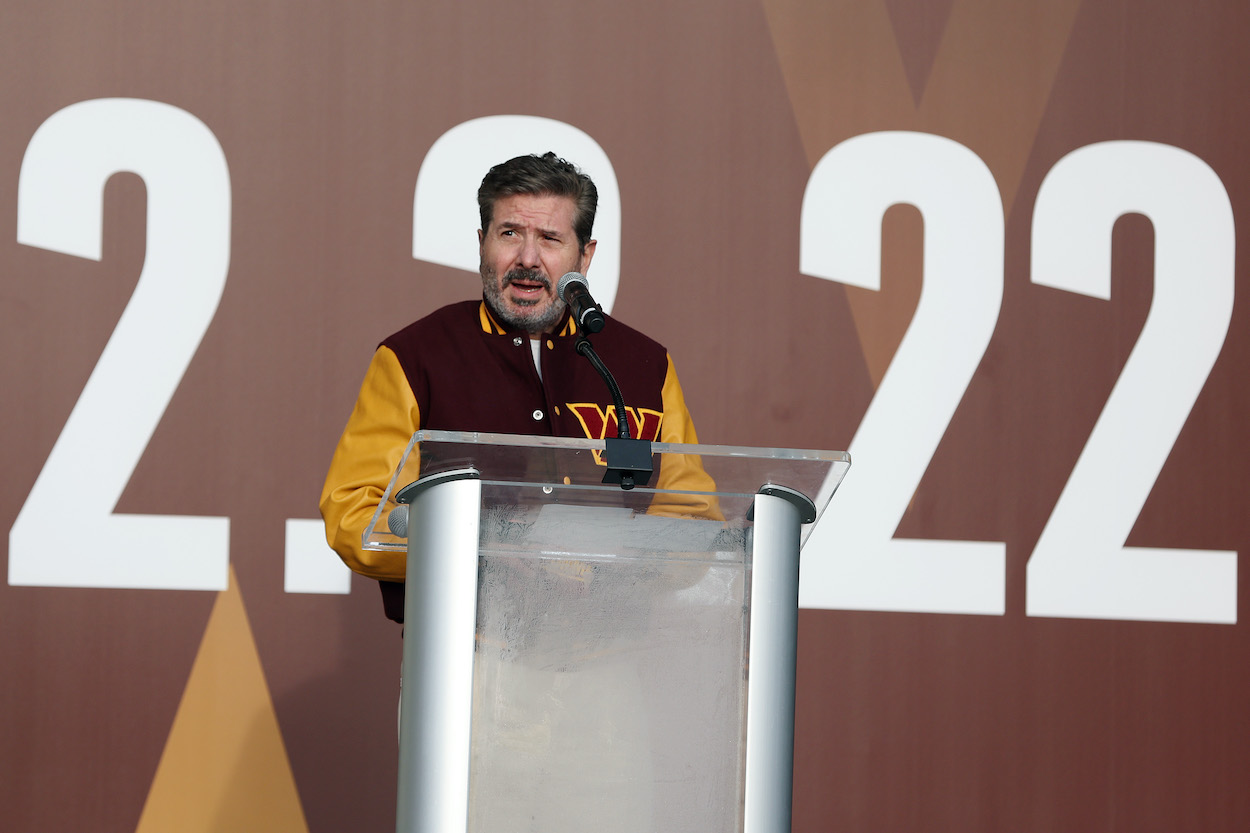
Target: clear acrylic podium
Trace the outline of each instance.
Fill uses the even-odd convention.
[[[640,831],[790,831],[794,686],[799,548],[851,463],[843,452],[652,444],[656,472],[648,486],[626,490],[604,482],[603,440],[423,431],[414,435],[365,537],[365,547],[408,552],[397,818],[398,833],[541,833]]]

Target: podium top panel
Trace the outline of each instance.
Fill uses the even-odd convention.
[[[468,469],[476,470],[487,493],[520,503],[545,503],[630,510],[651,515],[721,521],[730,526],[749,527],[754,496],[764,487],[777,486],[800,493],[813,503],[819,517],[850,466],[849,454],[836,451],[651,443],[654,472],[648,485],[624,491],[618,484],[603,482],[606,471],[605,441],[597,439],[422,430],[414,434],[365,534],[364,547],[377,550],[404,550],[407,541],[391,533],[386,520],[405,487],[425,477]],[[801,533],[804,542],[814,524],[805,524]]]

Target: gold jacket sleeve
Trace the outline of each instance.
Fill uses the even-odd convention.
[[[363,534],[412,435],[420,427],[420,413],[412,391],[396,356],[384,345],[376,351],[368,369],[354,409],[336,448],[323,488],[320,505],[328,543],[354,572],[376,579],[403,581],[405,574],[405,555],[401,552],[364,551],[362,547]]]
[[[684,399],[684,395],[670,355],[662,393],[664,412],[659,441],[667,443],[698,444],[698,438]],[[668,454],[664,456],[656,488],[664,490],[677,490],[710,492],[715,490],[715,483],[703,468],[700,456]],[[659,495],[649,510],[650,514],[699,517],[715,520],[723,520],[717,500],[709,495],[668,495]]]

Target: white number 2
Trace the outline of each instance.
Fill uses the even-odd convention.
[[[851,443],[852,470],[805,547],[799,603],[808,607],[960,613],[1002,614],[1005,601],[1005,545],[1000,542],[895,539],[894,533],[991,340],[998,318],[1003,288],[1003,217],[1001,199],[991,172],[975,154],[954,141],[930,134],[896,132],[861,135],[834,147],[814,168],[803,202],[800,267],[805,274],[872,289],[880,288],[881,220],[889,206],[906,202],[919,208],[925,223],[922,291],[914,317]]]
[[[9,582],[14,585],[225,590],[228,572],[229,526],[228,518],[113,514],[116,504],[215,313],[225,285],[230,255],[231,196],[228,170],[222,149],[211,131],[194,116],[164,103],[129,99],[100,99],[73,104],[50,117],[33,135],[23,160],[18,189],[18,243],[97,260],[101,257],[103,189],[109,177],[118,172],[136,172],[147,188],[147,250],[138,284],[9,533]]]
[[[1034,550],[1027,569],[1027,609],[1028,615],[1114,619],[1232,623],[1236,622],[1236,552],[1132,548],[1123,546],[1220,352],[1230,324],[1234,294],[1234,220],[1227,193],[1215,173],[1202,160],[1178,148],[1153,143],[1116,141],[1081,148],[1058,162],[1040,187],[1032,223],[1032,279],[1035,283],[1105,299],[1110,299],[1111,228],[1126,213],[1143,213],[1155,228],[1155,286],[1146,323]]]

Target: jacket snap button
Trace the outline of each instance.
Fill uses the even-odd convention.
[[[535,409],[532,414],[533,419],[537,421],[543,419],[543,411]]]

